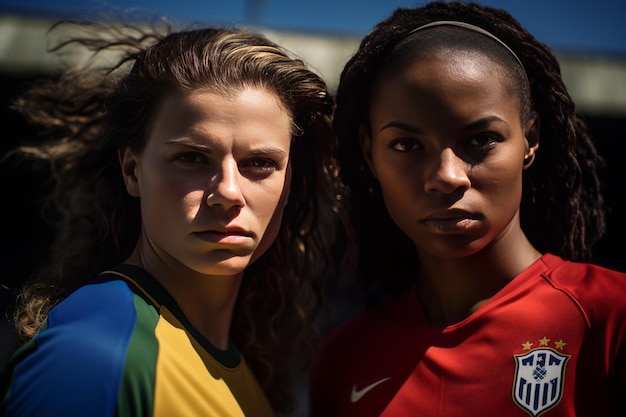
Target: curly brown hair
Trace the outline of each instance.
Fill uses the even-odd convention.
[[[267,252],[246,270],[233,321],[232,336],[277,411],[288,412],[292,407],[289,376],[300,353],[309,351],[315,331],[314,318],[320,305],[322,279],[334,274],[332,250],[335,229],[342,212],[339,203],[343,194],[335,160],[336,144],[330,121],[334,103],[324,81],[299,60],[261,35],[230,28],[206,28],[175,32],[169,25],[148,28],[121,23],[63,23],[54,29],[69,27],[77,31],[71,38],[59,41],[52,50],[57,51],[72,46],[83,47],[92,54],[87,64],[65,72],[57,78],[34,86],[16,101],[15,107],[33,122],[45,128],[47,140],[20,148],[21,155],[45,162],[51,171],[55,186],[51,200],[58,214],[58,232],[51,264],[42,269],[20,295],[15,325],[25,340],[33,336],[51,308],[77,288],[93,279],[98,273],[121,262],[128,257],[137,241],[141,223],[138,202],[126,193],[116,153],[125,145],[138,152],[146,145],[146,129],[159,101],[167,93],[201,88],[226,95],[250,85],[274,92],[293,118],[293,142],[291,148],[292,180],[289,198],[278,237]]]

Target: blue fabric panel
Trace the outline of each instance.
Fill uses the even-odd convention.
[[[117,398],[123,373],[127,348],[135,327],[136,317],[132,293],[124,281],[111,281],[103,283],[88,285],[79,289],[52,310],[48,317],[47,327],[35,337],[36,349],[16,366],[13,384],[6,406],[6,416],[25,416],[94,417],[115,417]]]

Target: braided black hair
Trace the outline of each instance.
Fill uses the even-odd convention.
[[[380,75],[392,50],[415,28],[434,21],[451,20],[466,22],[487,30],[505,43],[518,57],[526,71],[530,86],[530,104],[540,119],[540,147],[532,168],[524,171],[523,192],[521,207],[521,226],[533,245],[541,252],[550,252],[571,260],[585,261],[591,259],[591,248],[605,232],[605,217],[599,172],[603,164],[583,120],[576,112],[575,106],[562,80],[559,63],[549,47],[540,42],[505,10],[471,3],[437,1],[415,8],[399,8],[389,17],[380,23],[363,39],[357,52],[347,63],[342,73],[336,97],[337,106],[334,119],[334,127],[340,139],[339,159],[343,178],[351,188],[350,205],[358,208],[353,214],[361,250],[361,267],[370,276],[406,276],[405,272],[416,268],[413,245],[391,221],[380,196],[377,183],[370,173],[361,152],[358,135],[359,126],[368,126],[368,106],[371,88]],[[387,260],[383,267],[374,261],[382,256]],[[401,287],[409,282],[402,283],[393,278]],[[390,265],[398,269],[390,272]]]

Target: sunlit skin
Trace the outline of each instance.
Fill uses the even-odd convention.
[[[479,53],[439,51],[425,59],[415,58],[401,70],[383,78],[376,84],[370,100],[370,127],[361,129],[361,140],[366,158],[374,175],[380,183],[387,208],[394,221],[414,242],[421,264],[418,292],[431,323],[437,325],[449,324],[464,319],[485,300],[540,257],[521,230],[519,219],[524,158],[537,150],[537,119],[525,123],[521,120],[519,99],[507,89],[501,67]]]
[[[243,273],[246,267],[268,249],[277,234],[289,190],[290,176],[289,155],[291,139],[291,117],[273,93],[255,88],[247,88],[228,97],[201,90],[185,95],[170,95],[164,99],[154,118],[144,150],[139,155],[128,149],[120,151],[120,160],[128,192],[141,200],[142,232],[135,250],[127,262],[146,268],[171,293],[192,324],[216,346],[226,349],[232,313]]]

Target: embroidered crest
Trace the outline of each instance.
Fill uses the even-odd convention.
[[[513,397],[517,405],[534,417],[536,417],[557,405],[561,399],[563,392],[563,384],[566,366],[570,355],[563,354],[548,346],[549,339],[543,338],[540,342],[540,346],[524,354],[514,355],[516,362],[516,370],[513,388]],[[556,348],[562,349],[566,343],[561,341],[555,343]],[[526,342],[523,346],[526,351],[531,348],[532,343]]]

